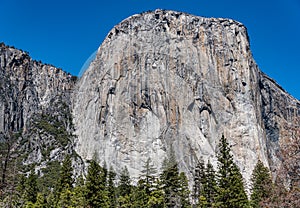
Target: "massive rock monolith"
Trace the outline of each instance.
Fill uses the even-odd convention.
[[[247,182],[258,158],[274,172],[280,163],[278,153],[283,135],[283,126],[289,126],[300,113],[300,102],[292,97],[271,79],[261,72],[255,62],[251,53],[246,27],[237,21],[220,18],[205,18],[178,12],[157,10],[153,12],[149,12],[129,17],[113,28],[99,48],[96,58],[78,82],[73,95],[73,114],[77,137],[76,150],[84,159],[91,159],[96,153],[101,163],[105,162],[118,171],[126,166],[133,177],[138,177],[147,159],[151,158],[155,166],[160,170],[162,162],[172,147],[175,151],[180,169],[191,177],[191,170],[201,156],[206,162],[209,158],[215,165],[215,155],[219,139],[224,134],[231,144],[234,158]]]

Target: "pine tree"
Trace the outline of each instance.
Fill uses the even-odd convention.
[[[148,158],[143,167],[142,174],[133,193],[133,200],[134,202],[133,207],[139,207],[147,205],[147,207],[149,206],[148,203],[150,199],[151,194],[155,189],[155,178],[156,170],[154,167],[150,158]]]
[[[5,195],[9,195],[10,198],[11,192],[11,191],[9,187],[13,186],[15,181],[14,182],[15,171],[16,167],[12,167],[15,166],[13,160],[14,160],[13,155],[14,152],[13,147],[16,143],[17,139],[17,136],[11,132],[6,135],[1,132],[0,133],[0,174],[1,172],[0,179],[0,188],[1,192],[0,199]]]
[[[75,208],[83,207],[82,201],[79,200],[81,199],[78,199],[75,192],[74,193],[74,189],[66,188],[64,188],[61,192],[60,197],[57,203],[57,207],[66,207],[70,208],[77,207]]]
[[[125,166],[121,171],[119,184],[118,189],[118,195],[117,202],[119,207],[125,207],[123,208],[130,207],[131,207],[132,203],[130,197],[131,199],[132,194],[132,190],[131,181],[127,167]]]
[[[34,208],[35,204],[33,202],[29,201],[27,201],[24,205],[23,207],[26,208]],[[10,205],[9,207],[11,207]]]
[[[131,196],[133,202],[132,207],[134,208],[147,207],[148,202],[149,198],[149,196],[146,192],[146,188],[145,185],[146,183],[144,179],[140,179],[137,184],[137,186],[134,186],[133,189]]]
[[[90,207],[100,207],[104,208],[105,207],[109,207],[109,201],[107,191],[105,185],[104,173],[103,168],[99,165],[95,159],[91,160],[89,165],[88,170],[86,181],[86,191],[85,196],[87,204]]]
[[[178,194],[179,188],[180,188],[179,184],[179,173],[178,166],[173,148],[171,146],[171,150],[168,158],[165,158],[164,162],[163,163],[163,170],[161,175],[160,178],[162,184],[162,188],[164,192],[165,200],[164,204],[167,208],[171,207],[180,206],[180,198]]]
[[[179,190],[180,204],[182,208],[187,208],[191,207],[190,200],[189,202],[189,197],[190,193],[188,185],[188,180],[184,172],[181,172],[179,176]]]
[[[234,162],[233,166],[232,173],[230,176],[231,182],[230,195],[230,199],[229,201],[231,205],[231,207],[249,207],[249,203],[248,198],[244,189],[244,181],[239,169],[237,165]]]
[[[69,198],[71,197],[72,190],[74,181],[72,177],[73,171],[72,165],[71,158],[68,154],[64,159],[60,168],[59,179],[54,192],[54,198],[55,196],[54,204],[60,206],[67,206],[69,202]]]
[[[251,202],[251,206],[254,208],[258,208],[260,207],[259,203],[263,200],[265,200],[270,197],[270,195],[272,192],[272,186],[273,188],[271,177],[268,168],[267,169],[259,159],[253,171],[251,179],[252,185]]]
[[[218,165],[218,172],[217,176],[218,186],[218,191],[216,199],[216,206],[224,208],[237,208],[248,207],[248,201],[247,196],[244,189],[243,179],[241,174],[238,168],[234,162],[233,163],[233,158],[231,154],[231,148],[226,138],[223,135],[219,144],[219,152],[217,153]]]
[[[64,160],[62,164],[61,170],[60,173],[60,177],[58,187],[58,191],[61,191],[64,187],[68,187],[67,186],[71,188],[73,185],[74,180],[73,180],[72,176],[73,174],[73,170],[72,166],[71,157],[68,155],[67,155]]]
[[[48,207],[47,202],[45,196],[41,193],[38,193],[37,195],[37,199],[34,205],[34,208],[48,208],[49,206]]]
[[[43,193],[48,195],[51,191],[55,197],[58,198],[59,187],[60,179],[61,181],[62,166],[59,161],[49,161],[48,163],[47,161],[47,166],[44,168],[40,169],[41,173],[42,173],[37,182],[39,191]]]
[[[32,203],[33,204],[36,202],[37,198],[38,191],[37,184],[37,175],[35,174],[33,169],[32,169],[27,179],[26,178],[24,194],[24,199],[25,203],[30,204]]]
[[[132,207],[132,203],[130,199],[130,195],[126,195],[124,196],[119,196],[118,199],[118,208],[130,208]]]
[[[49,191],[51,192],[47,195],[46,199],[47,203],[47,208],[56,208],[57,206],[57,200],[53,191]]]
[[[143,185],[145,189],[146,194],[149,195],[150,195],[151,189],[153,189],[153,184],[155,180],[155,175],[157,171],[156,170],[154,167],[150,158],[148,158],[144,166],[143,167],[141,178],[143,182]]]
[[[105,161],[102,168],[103,175],[102,176],[103,185],[104,184],[106,187],[108,184],[108,171],[107,166]]]
[[[113,169],[114,168],[110,168],[110,170],[108,172],[107,190],[107,191],[109,199],[109,204],[111,208],[115,208],[117,204],[116,197],[116,191],[115,182],[116,174]]]
[[[161,182],[158,177],[153,184],[153,189],[150,194],[147,205],[147,207],[152,208],[164,208],[165,206],[164,201],[165,197],[164,196],[164,192],[161,186]]]
[[[72,200],[73,200],[73,204],[77,205],[74,207],[86,207],[85,198],[86,188],[84,182],[84,180],[82,176],[81,176],[77,178],[77,180],[76,184],[74,188],[74,196]]]
[[[203,186],[203,192],[201,192],[201,195],[204,200],[205,198],[205,203],[202,202],[204,206],[201,207],[208,207],[206,208],[214,207],[215,199],[217,192],[217,185],[215,176],[215,172],[213,167],[209,160],[208,162],[205,170],[205,178],[206,179],[202,180]]]
[[[19,201],[18,205],[21,207],[24,203],[25,197],[25,193],[26,181],[27,179],[24,174],[20,174],[19,176],[18,183],[16,189],[16,197],[18,197]]]
[[[58,202],[58,207],[70,207],[82,208],[86,207],[85,198],[84,199],[85,193],[85,188],[84,181],[82,176],[81,176],[79,177],[78,177],[75,185],[76,186],[71,189],[69,188],[64,188],[61,193],[60,198]]]
[[[203,158],[200,158],[200,159],[197,163],[195,167],[194,176],[193,195],[192,193],[193,200],[195,204],[198,203],[198,202],[200,195],[203,191],[203,184],[205,184],[206,177],[205,174],[205,167],[204,163]]]
[[[120,177],[120,183],[118,187],[118,190],[119,196],[123,196],[123,197],[127,195],[128,197],[131,193],[131,182],[129,172],[126,166],[122,169]]]

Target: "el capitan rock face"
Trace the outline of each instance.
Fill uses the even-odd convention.
[[[275,177],[281,162],[281,151],[289,141],[299,133],[300,103],[286,92],[274,81],[260,71],[251,54],[246,28],[240,23],[227,19],[205,18],[177,12],[156,10],[127,18],[112,29],[99,49],[96,58],[78,82],[76,78],[53,66],[32,60],[28,53],[0,44],[0,144],[11,143],[11,162],[17,157],[21,168],[36,164],[36,170],[42,170],[53,162],[60,162],[66,154],[72,154],[75,171],[80,174],[84,167],[80,157],[73,153],[74,145],[77,152],[83,159],[90,159],[97,153],[101,163],[105,162],[118,171],[126,165],[132,176],[138,177],[149,156],[159,170],[164,159],[173,147],[181,170],[186,172],[190,178],[193,167],[199,158],[210,159],[214,165],[218,142],[222,134],[226,136],[232,146],[234,158],[247,182],[257,160],[261,159],[265,165],[269,166]],[[5,159],[5,154],[0,154],[2,163]],[[77,138],[73,135],[74,128]]]
[[[190,174],[192,168],[199,157],[214,161],[217,145],[222,133],[230,140],[235,160],[247,182],[258,159],[275,171],[279,164],[277,155],[283,136],[281,132],[284,125],[291,125],[292,120],[300,115],[300,102],[292,97],[258,69],[250,50],[249,41],[246,28],[241,23],[227,19],[205,18],[177,12],[156,10],[127,18],[112,29],[98,50],[96,58],[78,82],[73,95],[73,114],[77,137],[76,151],[85,159],[91,159],[96,153],[102,162],[112,165],[117,171],[126,166],[131,174],[137,178],[147,158],[151,158],[158,170],[171,147],[175,150],[180,169]]]

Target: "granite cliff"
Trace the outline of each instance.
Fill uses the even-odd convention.
[[[132,176],[137,177],[149,156],[158,170],[171,147],[175,150],[180,169],[190,176],[192,168],[200,157],[215,162],[216,145],[223,133],[231,143],[235,160],[246,180],[249,181],[250,175],[258,159],[268,166],[275,175],[280,163],[280,147],[286,136],[283,131],[295,125],[299,127],[298,123],[293,123],[300,115],[300,102],[291,96],[258,68],[252,56],[246,27],[240,23],[229,19],[200,17],[178,12],[157,10],[129,17],[113,28],[99,48],[95,59],[77,83],[72,98],[72,108],[76,136],[76,151],[83,159],[91,159],[96,153],[101,161],[111,165],[118,171],[126,165]]]
[[[1,169],[0,189],[5,190],[11,186],[15,181],[16,173],[20,172],[27,173],[33,166],[40,176],[44,175],[43,171],[49,164],[58,163],[63,159],[66,154],[72,153],[74,145],[73,127],[70,105],[70,96],[76,81],[75,77],[51,65],[32,60],[28,53],[5,45],[1,42],[0,49],[0,149]]]
[[[250,175],[258,159],[268,166],[275,178],[282,161],[281,151],[285,146],[286,141],[294,138],[295,132],[299,132],[300,102],[291,96],[258,68],[251,54],[249,40],[245,26],[238,22],[229,19],[200,17],[178,12],[157,10],[129,17],[113,28],[99,48],[96,58],[78,81],[75,77],[53,66],[32,60],[28,53],[0,44],[0,148],[1,170],[1,189],[8,184],[6,179],[13,176],[13,170],[27,173],[32,165],[41,178],[45,181],[49,180],[58,170],[59,163],[66,154],[72,155],[76,173],[80,174],[83,168],[81,159],[86,160],[90,159],[96,154],[102,164],[106,162],[118,172],[126,165],[132,177],[138,177],[147,159],[151,158],[156,168],[160,169],[164,159],[173,147],[180,168],[191,178],[194,165],[201,156],[215,165],[215,156],[218,142],[223,133],[228,139],[232,147],[234,158],[246,180],[249,181]],[[16,165],[20,170],[15,170]]]

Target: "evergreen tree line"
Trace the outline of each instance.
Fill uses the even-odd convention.
[[[272,182],[269,171],[259,160],[252,174],[252,186],[250,199],[248,199],[244,186],[244,182],[238,166],[234,162],[231,152],[231,148],[226,138],[223,135],[218,146],[217,159],[218,163],[216,172],[210,161],[205,164],[201,158],[194,169],[193,180],[194,182],[191,190],[189,191],[188,180],[185,174],[179,171],[174,151],[172,147],[168,156],[163,162],[161,175],[157,176],[157,171],[149,158],[145,163],[142,172],[137,183],[133,185],[127,168],[125,166],[118,177],[112,168],[107,168],[107,165],[100,166],[96,158],[91,160],[88,167],[86,178],[80,177],[74,181],[72,164],[69,155],[65,158],[60,167],[59,178],[54,186],[48,186],[41,188],[38,177],[33,170],[30,173],[27,177],[20,175],[19,183],[13,194],[2,201],[0,205],[4,207],[49,208],[65,207],[70,208],[74,207],[101,208],[111,207],[114,208],[139,208],[143,207],[148,208],[171,208],[175,207],[188,208],[202,208],[215,207],[219,208],[276,207],[276,198],[271,196],[276,192],[275,186]]]

